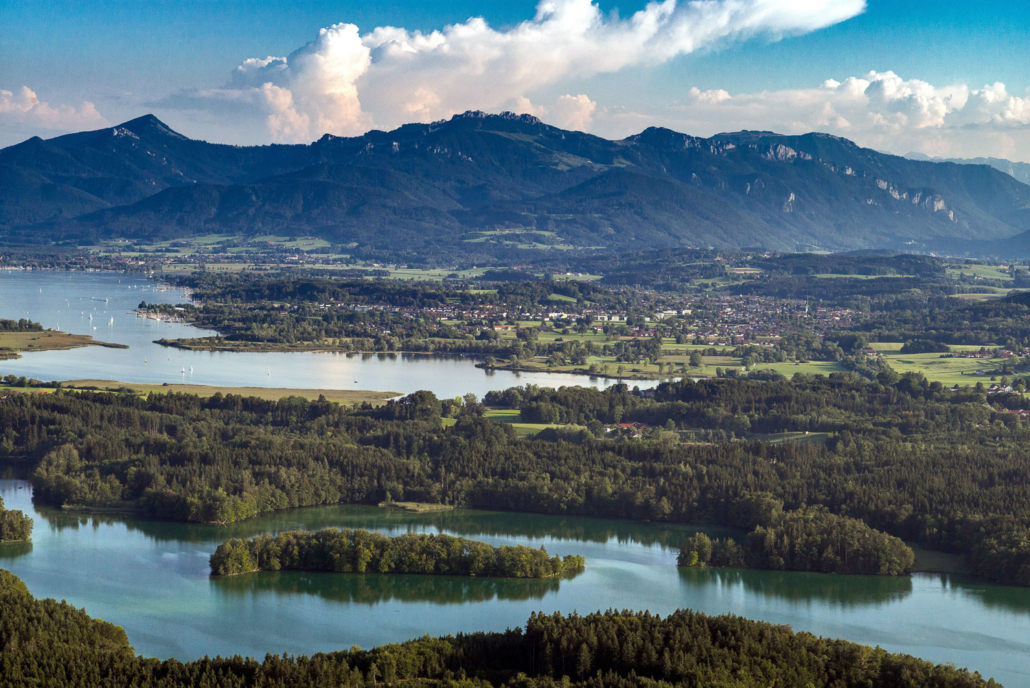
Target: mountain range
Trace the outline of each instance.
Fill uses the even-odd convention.
[[[973,165],[987,165],[1007,174],[1025,184],[1030,184],[1030,163],[1013,161],[1001,158],[989,157],[963,158],[948,158],[932,157],[916,152],[910,152],[905,155],[907,159],[926,161]]]
[[[102,239],[157,240],[218,233],[249,235],[313,235],[359,250],[397,255],[493,253],[514,248],[572,248],[759,247],[786,251],[809,250],[898,249],[921,251],[987,252],[1030,243],[1030,186],[990,166],[916,160],[880,153],[826,133],[790,136],[747,130],[702,138],[654,127],[619,142],[547,125],[529,115],[466,113],[448,120],[349,137],[325,136],[310,145],[230,146],[188,139],[149,114],[114,127],[44,140],[37,137],[0,150],[0,241],[7,243],[92,243]]]

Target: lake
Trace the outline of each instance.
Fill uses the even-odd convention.
[[[78,514],[33,506],[28,482],[0,480],[0,493],[8,506],[32,514],[35,524],[32,544],[0,544],[0,565],[21,577],[35,595],[64,599],[93,615],[123,626],[136,650],[144,655],[185,660],[215,654],[308,653],[402,641],[420,636],[480,630],[499,631],[524,624],[532,611],[590,612],[610,608],[648,609],[661,614],[688,607],[712,614],[730,613],[782,624],[821,635],[839,637],[975,669],[1012,687],[1030,685],[1030,589],[986,585],[948,576],[921,574],[906,579],[737,570],[677,570],[676,549],[695,528],[610,520],[472,511],[415,514],[362,506],[319,507],[278,512],[229,527]],[[219,579],[209,577],[208,557],[224,539],[286,530],[324,527],[366,528],[393,535],[408,532],[443,532],[501,544],[544,545],[551,554],[583,554],[588,562],[583,573],[558,580],[512,580],[410,575],[371,575],[291,572],[263,573]]]
[[[140,302],[177,304],[189,300],[182,290],[170,289],[141,275],[99,272],[32,270],[0,270],[0,318],[29,318],[49,328],[93,336],[96,340],[129,345],[129,350],[95,347],[24,354],[21,359],[0,362],[0,374],[13,374],[45,380],[98,379],[157,384],[165,382],[234,387],[238,386],[387,391],[404,394],[427,389],[444,399],[473,392],[481,398],[486,392],[527,384],[554,387],[573,385],[604,388],[616,381],[579,375],[481,370],[470,357],[409,354],[249,353],[186,351],[153,343],[159,338],[189,338],[211,335],[210,331],[179,323],[168,323],[134,316],[131,312]],[[655,381],[634,381],[629,384],[646,388],[659,384]]]

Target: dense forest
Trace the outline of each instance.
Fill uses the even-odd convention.
[[[210,558],[212,574],[224,576],[259,571],[297,570],[345,573],[383,573],[455,575],[476,577],[547,578],[582,569],[584,565],[583,556],[549,557],[543,548],[536,549],[521,545],[494,547],[486,543],[444,534],[405,534],[394,538],[365,530],[342,530],[329,528],[314,532],[296,531],[255,537],[248,540],[232,539],[220,545]]]
[[[785,627],[728,616],[712,616],[681,610],[663,618],[646,612],[610,611],[586,615],[532,614],[524,627],[500,633],[478,633],[413,640],[405,643],[306,656],[267,655],[263,661],[239,657],[217,657],[185,662],[137,657],[120,627],[93,618],[64,602],[35,599],[15,575],[0,569],[0,686],[46,686],[50,688],[117,685],[171,688],[203,686],[289,688],[336,686],[402,685],[431,688],[648,688],[700,686],[891,686],[895,688],[970,688],[999,685],[968,671],[841,640],[823,639]]]
[[[772,527],[774,514],[820,505],[834,514],[859,519],[872,528],[935,549],[964,554],[976,575],[995,581],[1030,585],[1030,459],[1024,449],[1030,430],[1014,416],[986,405],[984,393],[949,391],[914,374],[869,380],[845,372],[826,377],[795,376],[791,381],[717,380],[661,384],[650,398],[617,384],[605,392],[581,388],[515,388],[486,397],[489,404],[514,408],[547,408],[557,422],[578,424],[571,429],[546,431],[537,439],[518,437],[510,425],[479,416],[475,407],[447,427],[441,422],[445,404],[426,391],[378,407],[343,408],[328,402],[290,398],[274,401],[219,394],[206,399],[178,394],[139,396],[88,392],[9,396],[0,406],[0,459],[30,468],[37,500],[54,505],[133,506],[151,517],[200,522],[233,522],[270,510],[311,505],[409,500],[490,509],[728,525],[750,530]],[[760,435],[787,430],[822,434],[816,441],[772,443]],[[635,422],[650,426],[639,440],[606,430],[605,424]],[[737,440],[717,442],[670,440],[713,432]]]
[[[713,539],[700,532],[690,537],[681,548],[677,561],[680,566],[692,567],[696,566],[739,567],[852,574],[897,575],[908,573],[914,562],[914,552],[899,539],[874,530],[860,520],[831,514],[822,507],[811,507],[773,517],[768,526],[757,526],[740,545],[733,538]]]
[[[30,539],[33,526],[33,522],[31,518],[19,510],[9,510],[5,508],[4,500],[0,496],[0,542],[21,541],[26,541]]]

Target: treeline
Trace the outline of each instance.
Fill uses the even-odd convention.
[[[420,639],[380,647],[302,656],[267,655],[263,661],[238,656],[206,658],[188,662],[137,657],[121,628],[94,618],[64,602],[34,599],[17,577],[0,569],[0,681],[6,686],[45,686],[52,688],[111,685],[168,688],[207,686],[261,686],[269,688],[408,686],[427,688],[649,688],[702,686],[810,686],[814,688],[868,685],[902,688],[974,688],[999,685],[976,673],[846,641],[820,638],[783,627],[733,616],[713,616],[681,610],[663,618],[654,614],[611,611],[586,615],[532,614],[524,629]]]
[[[938,258],[930,256],[909,254],[887,255],[820,254],[795,253],[769,256],[757,256],[749,263],[769,274],[803,276],[825,274],[873,277],[896,276],[911,276],[927,278],[942,278],[946,276],[946,270],[942,261]]]
[[[30,539],[34,521],[20,510],[9,510],[5,508],[4,500],[0,496],[0,542],[26,541]]]
[[[916,375],[870,380],[843,373],[825,377],[796,376],[791,381],[705,380],[662,384],[648,398],[615,384],[611,390],[516,388],[488,396],[488,403],[523,409],[539,404],[560,421],[586,427],[535,439],[519,439],[511,426],[460,410],[453,427],[442,426],[443,403],[428,391],[379,407],[344,408],[328,402],[289,398],[273,401],[229,395],[206,398],[177,394],[139,396],[88,392],[9,396],[0,408],[0,460],[32,467],[35,498],[47,504],[134,505],[146,516],[196,522],[234,522],[266,511],[301,506],[405,500],[489,509],[753,527],[773,524],[751,519],[746,506],[758,494],[767,493],[789,512],[814,504],[928,548],[964,554],[977,575],[1003,582],[1030,585],[1030,426],[1013,414],[990,408],[982,392],[951,392]],[[609,439],[604,424],[633,421],[652,426],[643,439]],[[774,443],[764,437],[784,430],[824,433],[817,441]],[[691,441],[697,431],[733,434],[738,440],[712,444]]]
[[[834,515],[821,508],[810,507],[792,512],[778,513],[769,518],[769,526],[758,525],[739,545],[733,538],[712,539],[702,532],[690,537],[681,548],[677,561],[680,567],[737,567],[847,574],[900,575],[909,573],[915,560],[913,550],[899,539],[875,530],[857,519]]]
[[[562,306],[578,310],[587,302],[607,307],[627,306],[627,296],[588,281],[553,281],[541,278],[534,273],[518,272],[518,280],[479,280],[474,286],[457,280],[440,282],[393,279],[366,279],[336,276],[293,270],[287,273],[217,273],[197,272],[173,278],[176,284],[191,288],[196,299],[204,303],[241,305],[258,303],[299,304],[340,304],[405,308],[429,308],[455,304],[472,307],[488,305],[503,306],[515,310],[554,306],[554,294],[564,297]]]
[[[549,557],[544,548],[536,549],[521,545],[494,547],[486,543],[444,534],[409,534],[393,537],[361,529],[343,530],[329,528],[313,532],[295,531],[254,537],[248,540],[232,539],[220,545],[210,558],[212,575],[224,576],[259,571],[296,570],[344,573],[421,574],[517,578],[548,578],[584,568],[583,556]]]
[[[915,340],[931,341],[939,344],[993,346],[1017,350],[1030,346],[1030,302],[1025,293],[1015,293],[1004,299],[990,299],[970,302],[943,296],[896,300],[893,308],[876,311],[856,324],[856,328],[872,341],[892,342]]]
[[[0,332],[36,332],[43,330],[42,324],[23,318],[18,320],[6,319],[0,319]]]
[[[616,384],[603,391],[580,387],[549,388],[532,385],[488,392],[484,398],[485,405],[520,410],[526,422],[546,422],[597,427],[601,424],[634,422],[687,429],[719,429],[768,433],[787,431],[844,432],[873,438],[916,434],[927,435],[957,427],[971,428],[990,422],[994,416],[985,405],[986,396],[972,389],[960,391],[947,390],[940,382],[929,382],[922,374],[883,371],[870,381],[851,373],[834,373],[827,377],[798,374],[789,379],[779,376],[766,380],[744,379],[688,379],[660,384],[653,392],[633,393],[626,384]]]

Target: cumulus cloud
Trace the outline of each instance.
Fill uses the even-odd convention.
[[[632,66],[653,65],[702,49],[760,36],[772,39],[811,32],[843,21],[865,10],[865,0],[658,0],[626,18],[605,14],[590,0],[541,0],[533,18],[506,30],[495,30],[480,16],[427,33],[386,26],[361,35],[354,24],[338,24],[322,29],[316,39],[288,56],[250,59],[239,65],[224,88],[180,94],[166,101],[165,106],[197,107],[207,103],[249,104],[262,110],[272,135],[280,140],[309,140],[323,133],[356,134],[373,126],[390,127],[406,122],[436,120],[470,108],[494,110],[558,82],[616,72]],[[580,126],[589,126],[594,107],[586,97],[571,96],[554,104],[556,115]]]
[[[568,130],[589,131],[597,104],[584,94],[574,96],[566,94],[559,97],[549,106],[534,103],[524,96],[519,96],[510,100],[504,105],[503,109],[520,114],[530,114],[548,123]]]
[[[555,104],[553,122],[561,128],[572,130],[587,131],[590,127],[597,104],[591,100],[584,93],[576,96],[564,95],[558,98]]]
[[[92,102],[85,101],[78,107],[63,105],[53,106],[39,98],[35,92],[26,86],[22,86],[15,91],[0,89],[0,125],[28,129],[45,129],[59,131],[71,131],[108,126],[108,122],[96,109]]]
[[[917,79],[904,79],[893,72],[870,72],[863,76],[838,80],[831,79],[816,87],[734,94],[718,89],[710,90],[690,89],[683,104],[674,108],[665,123],[698,134],[710,134],[738,129],[769,129],[785,133],[803,133],[815,130],[838,134],[855,140],[863,145],[902,153],[913,150],[935,155],[1013,155],[1016,142],[1025,139],[1030,121],[1030,99],[1010,93],[1004,84],[996,83],[974,90],[963,84],[939,86]],[[969,129],[978,129],[978,136],[971,138]]]

